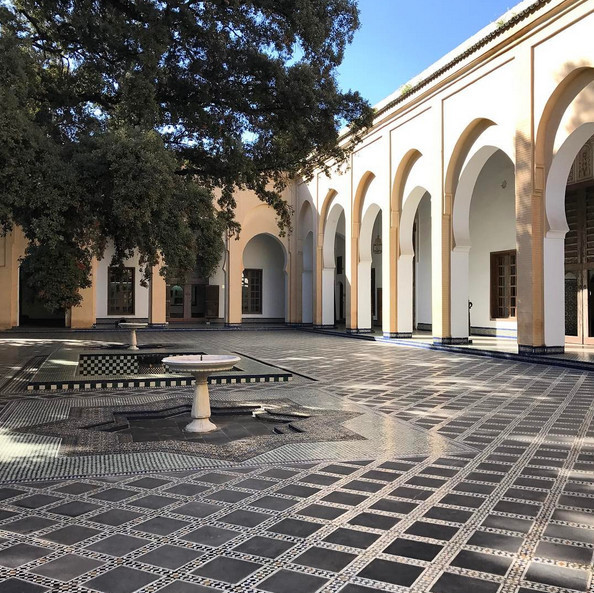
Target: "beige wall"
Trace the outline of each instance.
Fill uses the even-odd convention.
[[[24,255],[26,244],[25,238],[19,229],[16,229],[4,237],[0,237],[0,329],[8,329],[18,325],[18,300],[19,278],[19,258]]]

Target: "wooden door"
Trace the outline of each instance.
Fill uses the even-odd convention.
[[[565,240],[565,321],[566,341],[570,343],[587,344],[594,344],[594,187],[590,186],[567,192],[565,205],[567,222],[569,228]]]

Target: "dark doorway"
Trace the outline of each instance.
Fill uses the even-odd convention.
[[[199,283],[169,284],[167,294],[167,320],[171,322],[200,322],[218,317],[219,307],[219,285],[210,285],[200,281]]]
[[[565,321],[566,341],[581,344],[594,344],[594,185],[582,184],[567,192],[565,203],[566,216],[569,230],[565,238]]]
[[[34,290],[29,286],[27,275],[22,266],[19,271],[19,326],[56,327],[65,327],[65,312],[63,309],[56,311],[52,311],[47,309],[38,297]]]

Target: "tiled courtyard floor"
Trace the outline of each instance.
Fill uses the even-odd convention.
[[[540,593],[591,592],[594,537],[594,372],[582,371],[290,331],[208,332],[141,332],[140,342],[187,344],[238,351],[298,373],[289,385],[212,386],[212,397],[264,397],[284,391],[335,399],[350,407],[364,409],[377,421],[379,443],[374,455],[349,457],[353,449],[343,443],[318,444],[308,464],[284,460],[253,464],[212,463],[210,468],[197,459],[182,471],[172,471],[169,457],[157,458],[161,466],[142,473],[135,454],[121,455],[135,472],[108,476],[101,456],[89,456],[71,477],[31,479],[44,462],[40,449],[13,432],[12,411],[26,404],[33,411],[83,397],[82,393],[34,394],[1,392],[0,434],[5,444],[0,451],[0,593],[99,591],[107,593],[186,593],[267,591],[277,593],[402,591],[444,593]],[[23,364],[56,348],[57,342],[44,335],[0,334],[0,374],[6,378],[16,374]],[[189,394],[188,387],[165,390],[125,390],[85,394],[89,400],[125,397],[142,401]],[[121,333],[56,333],[60,340],[119,340]],[[28,480],[6,481],[16,459]]]

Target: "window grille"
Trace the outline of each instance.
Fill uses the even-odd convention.
[[[516,250],[491,253],[491,317],[494,319],[516,319],[517,274],[516,269]]]

